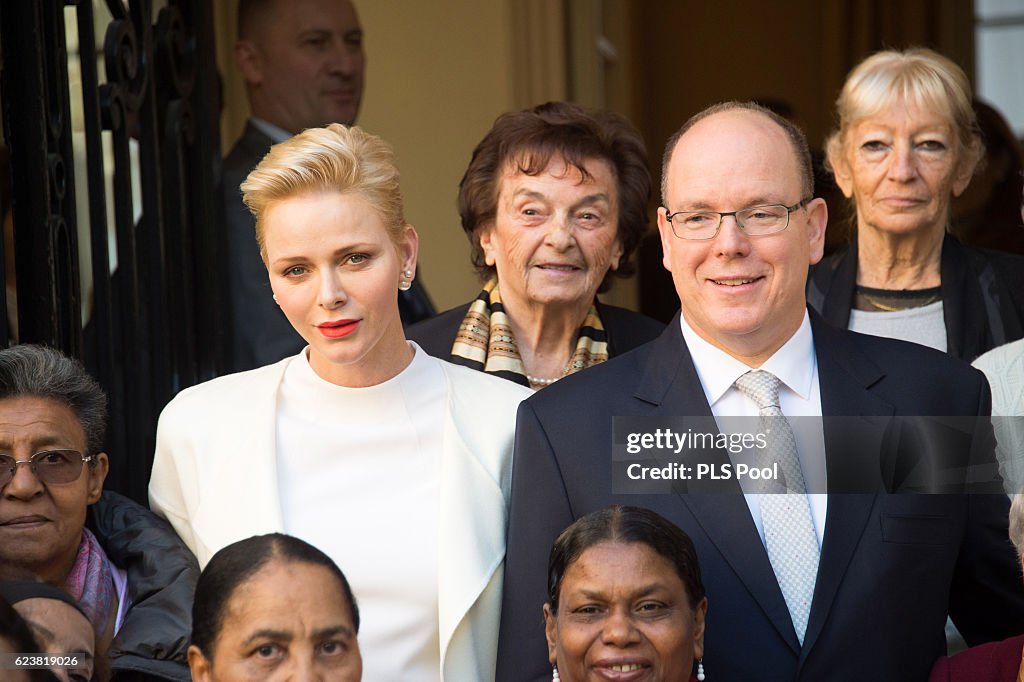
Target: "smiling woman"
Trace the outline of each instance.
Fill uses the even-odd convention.
[[[650,179],[643,142],[634,128],[619,114],[587,111],[573,104],[550,102],[527,111],[501,115],[477,147],[460,185],[459,204],[462,224],[471,242],[473,263],[485,280],[483,291],[471,303],[412,326],[408,334],[430,354],[537,389],[655,338],[664,325],[634,312],[601,303],[595,294],[610,287],[612,275],[627,276],[634,272],[630,260],[647,225]]]
[[[544,607],[549,655],[555,678],[561,682],[587,682],[603,680],[626,682],[678,682],[691,679],[694,659],[702,659],[707,603],[693,542],[680,529],[653,511],[636,507],[614,506],[586,515],[567,528],[554,543],[549,562],[549,601]],[[704,680],[703,664],[698,664],[696,680]]]
[[[256,235],[277,304],[308,345],[299,354],[259,369],[223,377],[183,391],[163,410],[149,494],[152,508],[167,518],[204,565],[219,548],[256,533],[287,532],[313,543],[343,567],[365,610],[361,631],[363,662],[368,680],[493,680],[515,413],[527,389],[433,358],[404,338],[396,292],[409,286],[416,273],[418,237],[403,215],[398,171],[389,145],[359,129],[336,125],[308,130],[274,147],[241,187],[256,220]],[[478,397],[485,396],[490,410],[481,412]]]

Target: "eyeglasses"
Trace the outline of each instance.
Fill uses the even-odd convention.
[[[783,231],[789,226],[791,212],[807,205],[814,197],[808,197],[791,206],[781,204],[759,205],[731,212],[699,211],[681,211],[666,214],[674,235],[678,238],[689,240],[710,240],[718,234],[724,217],[733,215],[739,228],[750,236],[765,236]]]
[[[26,460],[17,460],[6,454],[0,454],[0,488],[7,485],[14,477],[18,464],[28,464],[32,472],[40,482],[47,485],[58,484],[66,484],[77,480],[81,473],[84,463],[92,461],[96,455],[84,456],[81,452],[73,450],[49,450],[36,453]]]

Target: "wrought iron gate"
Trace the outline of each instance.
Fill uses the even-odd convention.
[[[152,0],[108,0],[103,4],[112,18],[102,31],[102,57],[98,59],[95,0],[6,0],[0,4],[0,48],[3,54],[2,91],[4,134],[11,161],[13,240],[17,302],[17,336],[0,313],[0,341],[44,343],[81,359],[109,393],[111,418],[106,447],[112,462],[107,486],[144,501],[159,410],[180,389],[219,374],[229,340],[223,320],[225,246],[220,229],[219,83],[215,69],[213,20],[210,0],[169,0],[156,11]],[[74,149],[65,34],[71,17],[77,19],[84,145]],[[86,174],[87,216],[76,215],[75,155]],[[107,200],[103,139],[112,150],[112,201]],[[85,261],[93,273],[83,294],[79,271]],[[141,186],[141,207],[132,203],[132,180]],[[89,229],[80,240],[78,222],[87,220]],[[137,144],[137,165],[132,160],[132,146]],[[0,296],[0,312],[7,312],[5,300]]]

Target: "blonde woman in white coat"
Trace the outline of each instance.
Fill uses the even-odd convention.
[[[364,131],[335,124],[306,132],[275,146],[241,186],[245,202],[256,218],[257,237],[276,302],[308,346],[299,355],[256,370],[223,377],[181,392],[162,412],[149,494],[152,508],[167,518],[204,565],[219,548],[249,536],[281,531],[301,538],[325,551],[348,575],[364,616],[359,637],[366,680],[456,681],[494,679],[515,409],[529,390],[431,357],[404,337],[396,296],[415,277],[418,237],[403,217],[398,174],[389,145]]]

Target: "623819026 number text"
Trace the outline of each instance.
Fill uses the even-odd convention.
[[[50,669],[57,668],[68,669],[80,667],[84,667],[85,656],[79,653],[63,654],[17,653],[0,654],[0,670],[23,669]]]

